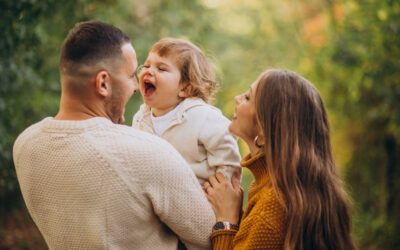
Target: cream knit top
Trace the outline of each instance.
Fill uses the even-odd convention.
[[[178,237],[190,249],[204,249],[210,247],[209,235],[215,222],[215,216],[195,176],[185,161],[174,148],[162,139],[127,126],[114,124],[106,118],[98,117],[82,121],[61,121],[48,117],[26,129],[17,139],[14,145],[13,157],[21,190],[28,209],[50,249],[177,249]]]
[[[237,172],[241,177],[242,171],[240,164],[240,154],[236,139],[230,133],[228,129],[230,122],[222,113],[219,109],[206,103],[201,98],[185,98],[179,105],[174,116],[169,123],[169,125],[163,132],[160,137],[171,143],[188,163],[198,179],[199,183],[203,185],[212,176],[219,172],[223,173],[230,184],[233,172]],[[141,130],[152,134],[156,134],[154,126],[151,119],[151,111],[149,106],[143,104],[133,118],[132,126]]]

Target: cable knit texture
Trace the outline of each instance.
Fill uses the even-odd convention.
[[[255,178],[249,189],[249,200],[243,215],[240,225],[239,231],[231,230],[218,230],[212,233],[211,237],[214,249],[218,250],[233,249],[283,249],[285,230],[285,211],[279,202],[268,177],[265,166],[265,155],[261,153],[252,158],[248,155],[242,159],[241,165],[248,168],[253,174]]]
[[[98,117],[82,121],[59,121],[49,117],[26,129],[15,141],[13,154],[18,178],[23,196],[28,209],[50,249],[177,249],[178,243],[177,234],[188,249],[205,249],[210,247],[209,235],[216,218],[195,176],[185,161],[173,147],[159,138],[127,126],[114,124],[106,118]]]
[[[234,172],[237,172],[241,176],[242,169],[239,163],[241,158],[236,140],[230,133],[228,129],[230,122],[222,113],[219,109],[206,103],[202,99],[196,98],[185,98],[179,105],[175,116],[171,121],[168,127],[160,136],[173,145],[189,164],[202,185],[207,181],[209,177],[215,175],[217,171],[223,173],[229,183]],[[135,115],[133,119],[132,126],[149,133],[156,134],[151,119],[151,111],[149,106],[143,104],[140,109]]]

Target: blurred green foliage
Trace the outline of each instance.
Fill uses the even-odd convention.
[[[355,204],[355,231],[361,247],[373,247],[379,249],[391,249],[400,248],[400,122],[400,2],[387,0],[373,1],[344,1],[343,6],[346,12],[345,20],[333,20],[329,44],[323,49],[317,60],[316,72],[320,78],[326,81],[326,91],[330,95],[328,99],[330,109],[341,114],[342,124],[341,129],[348,131],[347,135],[353,147],[351,156],[345,167],[346,180],[350,187]]]
[[[128,33],[136,50],[140,65],[145,60],[148,49],[160,38],[168,36],[186,38],[199,45],[217,66],[221,85],[215,105],[222,109],[227,118],[233,114],[235,105],[232,97],[246,90],[262,71],[268,68],[289,68],[307,77],[317,86],[327,105],[332,127],[332,140],[336,160],[354,201],[354,230],[359,247],[365,249],[394,249],[400,247],[400,181],[400,109],[400,2],[392,0],[343,0],[339,1],[319,0],[278,1],[268,0],[155,0],[151,1],[141,0],[20,0],[16,1],[0,1],[0,29],[3,34],[0,40],[0,185],[0,217],[6,217],[12,209],[23,205],[12,161],[12,145],[17,136],[23,129],[47,116],[54,116],[57,112],[60,93],[58,74],[58,59],[60,47],[68,31],[78,21],[94,19],[114,24]],[[142,99],[137,93],[127,105],[126,118],[128,126]],[[243,187],[247,187],[252,179],[249,172],[245,171]],[[243,155],[248,151],[240,142]]]
[[[84,1],[76,2],[61,0],[48,0],[44,1],[28,0],[21,0],[17,1],[0,1],[0,29],[3,34],[0,43],[0,112],[1,116],[0,129],[0,134],[2,138],[0,142],[0,200],[2,205],[0,211],[7,210],[17,205],[20,200],[15,198],[20,196],[12,159],[12,146],[18,134],[29,125],[45,117],[56,113],[58,105],[60,87],[58,81],[58,52],[61,44],[67,32],[76,22],[90,18],[85,6],[96,1]]]

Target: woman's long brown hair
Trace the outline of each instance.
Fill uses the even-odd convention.
[[[256,114],[258,122],[264,134],[265,140],[266,167],[277,195],[286,209],[287,215],[286,234],[284,244],[284,249],[355,249],[351,234],[351,220],[350,203],[337,173],[335,164],[332,154],[327,116],[322,100],[318,92],[310,82],[294,72],[283,70],[268,70],[260,76],[255,96]]]

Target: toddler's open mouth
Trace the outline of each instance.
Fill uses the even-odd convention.
[[[150,96],[155,92],[156,88],[151,82],[149,82],[145,81],[144,84],[144,94],[146,97]]]

